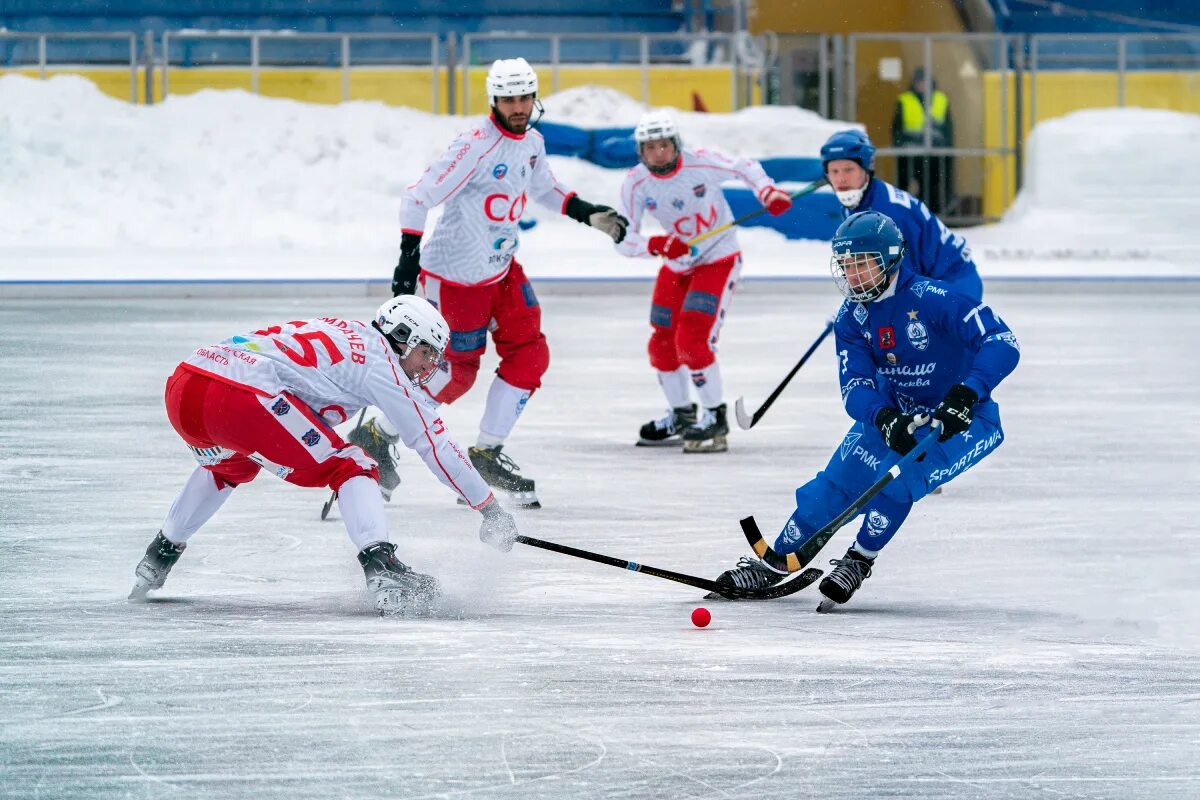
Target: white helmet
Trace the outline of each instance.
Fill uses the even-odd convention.
[[[486,85],[489,101],[493,103],[495,97],[519,97],[525,95],[538,95],[538,81],[537,74],[524,58],[500,59],[493,62],[486,79]]]
[[[672,172],[678,164],[679,155],[682,149],[682,139],[676,122],[670,110],[665,108],[650,110],[641,117],[634,131],[634,138],[637,145],[640,160],[643,150],[643,145],[648,142],[668,139],[673,142],[676,152],[676,158],[668,165],[661,167],[653,167],[648,164],[644,164],[650,171],[660,174],[664,174]]]
[[[374,324],[388,339],[403,357],[415,346],[425,343],[436,350],[440,359],[449,343],[450,333],[448,326],[440,312],[427,299],[414,295],[401,295],[384,302],[376,312]],[[432,377],[432,369],[428,375],[408,376],[419,384]]]

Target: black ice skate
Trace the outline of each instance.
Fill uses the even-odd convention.
[[[682,431],[696,422],[696,405],[692,404],[688,406],[676,407],[659,419],[650,421],[641,427],[637,446],[676,446],[680,444]]]
[[[828,612],[838,605],[846,603],[871,573],[873,561],[857,552],[852,546],[843,558],[830,561],[835,568],[820,582],[818,589],[825,599],[818,605],[817,612]]]
[[[399,437],[386,435],[376,424],[375,420],[371,419],[356,428],[346,437],[347,441],[360,447],[378,464],[380,489],[384,500],[389,501],[392,494],[401,481],[396,469],[396,464],[391,452],[392,447],[398,443]]]
[[[778,584],[787,576],[771,569],[760,560],[744,556],[740,558],[735,567],[722,573],[716,578],[716,582],[722,585],[740,589],[758,589],[765,588]],[[711,592],[704,597],[711,600],[724,598],[716,592]]]
[[[683,452],[690,453],[723,452],[727,450],[727,435],[729,431],[726,414],[726,404],[722,403],[715,408],[705,409],[694,424],[682,430]]]
[[[160,530],[148,547],[143,558],[135,569],[135,584],[128,598],[134,600],[144,600],[148,592],[162,587],[172,567],[186,548],[186,543],[177,545],[167,540]]]
[[[395,546],[388,541],[368,546],[358,553],[357,557],[364,570],[368,588],[373,594],[376,609],[381,616],[404,615],[416,615],[428,613],[434,609],[441,594],[439,582],[434,577],[416,572],[394,557]]]
[[[523,508],[536,509],[541,507],[536,494],[534,481],[518,474],[520,468],[511,458],[502,453],[503,444],[491,448],[469,447],[469,456],[474,467],[489,486],[506,492],[513,505]]]

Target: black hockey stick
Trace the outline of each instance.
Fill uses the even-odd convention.
[[[822,332],[787,375],[751,417],[746,411],[744,397],[738,397],[735,403],[735,414],[739,427],[746,431],[752,428],[763,416],[801,368],[833,330],[832,318],[826,325]]]
[[[323,506],[321,511],[320,518],[322,521],[326,520],[337,498],[337,492],[333,491],[330,497]],[[362,426],[367,408],[363,407],[354,430],[356,430]]]
[[[752,549],[763,562],[776,571],[790,573],[804,569],[842,526],[859,514],[867,504],[906,469],[921,458],[937,440],[941,423],[935,420],[932,433],[922,439],[917,446],[890,468],[840,514],[815,533],[795,552],[782,555],[773,550],[765,541],[753,517],[748,517],[740,521],[743,532]]]
[[[788,595],[806,587],[822,576],[821,570],[808,570],[791,580],[766,589],[754,590],[741,589],[711,580],[641,564],[526,536],[519,535],[514,538],[518,543],[586,560],[609,565],[630,571],[643,573],[708,591],[730,600],[749,599],[771,599]]]

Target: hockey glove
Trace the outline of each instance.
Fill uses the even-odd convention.
[[[421,234],[409,233],[402,233],[399,261],[395,269],[392,281],[392,292],[394,296],[415,294],[420,268],[420,252]]]
[[[512,515],[508,512],[493,498],[488,504],[481,509],[484,518],[480,528],[479,535],[481,541],[495,547],[502,552],[510,552],[519,533],[515,520]]]
[[[894,408],[886,407],[878,412],[875,419],[875,424],[882,434],[885,442],[890,449],[902,455],[908,454],[918,444],[913,432],[918,428],[927,423],[930,418],[920,414],[903,414]]]
[[[601,205],[595,205],[582,200],[576,195],[572,195],[566,202],[564,213],[578,222],[588,225],[609,235],[615,243],[620,243],[624,238],[629,221],[610,207]]]
[[[677,259],[690,254],[690,247],[677,236],[673,235],[662,235],[649,237],[648,244],[648,250],[651,255],[661,256],[669,260]]]
[[[785,191],[776,187],[772,187],[763,197],[762,202],[771,216],[778,216],[783,214],[789,210],[793,205],[793,201],[790,195]]]
[[[945,442],[955,435],[965,432],[970,426],[973,420],[973,408],[979,397],[975,391],[963,384],[958,384],[949,389],[941,403],[936,407],[932,413],[933,418],[942,421],[942,432],[939,437],[939,441]]]

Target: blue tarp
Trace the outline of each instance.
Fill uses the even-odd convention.
[[[540,122],[537,127],[544,137],[548,154],[578,157],[606,168],[629,169],[638,163],[632,128],[612,128],[584,129],[552,122]],[[763,214],[747,222],[746,226],[765,226],[778,230],[791,239],[830,239],[842,218],[841,206],[830,192],[818,192],[798,199],[790,212],[778,218]],[[823,176],[821,159],[810,157],[776,157],[761,160],[764,170],[779,184],[808,184]],[[736,218],[761,207],[749,188],[724,188],[723,192]],[[800,186],[784,186],[794,191]]]

